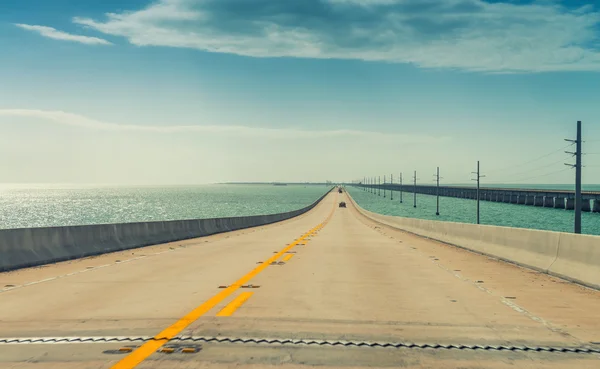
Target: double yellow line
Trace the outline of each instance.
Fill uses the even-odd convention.
[[[111,367],[111,369],[129,369],[134,368],[167,343],[191,324],[209,311],[244,285],[278,259],[288,251],[304,240],[309,236],[313,235],[322,228],[331,218],[335,209],[336,200],[334,207],[326,220],[309,231],[248,273],[233,284],[223,290],[196,308],[157,335],[152,340],[145,343],[130,354]],[[223,314],[232,313],[250,297],[251,293],[246,295],[242,294],[237,299],[237,304],[231,304],[231,311],[224,310]]]

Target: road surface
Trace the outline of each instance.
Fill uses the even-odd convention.
[[[600,368],[600,354],[537,351],[578,347],[600,350],[600,292],[506,263],[379,225],[359,214],[345,194],[331,193],[315,209],[299,217],[272,225],[0,274],[0,368],[241,368],[370,367],[447,368]],[[19,344],[6,344],[7,338],[18,338]],[[349,208],[337,208],[337,202],[344,200]],[[43,338],[47,343],[22,343]],[[504,345],[514,350],[497,348]]]

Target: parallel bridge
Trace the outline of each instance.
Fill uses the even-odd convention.
[[[499,188],[485,187],[480,188],[480,189],[480,200],[487,201],[508,203],[544,207],[548,207],[571,210],[575,209],[575,191],[540,189]],[[374,185],[358,184],[364,188],[369,188],[385,190],[401,191],[411,193],[415,192],[419,194],[436,195],[438,190],[436,186],[419,185],[415,186],[411,185],[387,184],[383,185]],[[461,186],[439,186],[439,196],[472,199],[477,199],[477,189],[473,187]],[[582,211],[600,213],[600,191],[582,191]]]

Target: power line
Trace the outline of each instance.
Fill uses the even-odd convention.
[[[499,169],[492,171],[492,173],[503,171],[507,169],[512,169],[521,167],[527,164],[529,164],[557,153],[573,145],[573,143],[571,143],[567,145],[551,152],[543,155],[539,157],[533,159],[519,164],[509,166]]]
[[[518,180],[514,181],[507,182],[507,184],[510,183],[518,183],[532,179],[540,178],[548,176],[554,174],[556,174],[564,172],[572,168],[563,168],[565,169],[561,169],[561,170],[548,173],[541,175],[531,177]]]
[[[528,174],[532,172],[538,171],[555,165],[564,161],[564,159],[562,159],[557,161],[556,161],[549,164],[525,171],[512,174],[509,176],[513,176],[518,177],[524,174]],[[496,178],[499,176],[495,176]]]

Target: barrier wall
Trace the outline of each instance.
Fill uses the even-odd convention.
[[[289,219],[305,213],[314,208],[330,191],[329,191],[312,204],[304,208],[289,212],[269,215],[205,219],[92,225],[55,227],[10,229],[0,230],[0,272],[107,253],[157,244],[170,242],[269,224]]]
[[[506,227],[426,220],[383,215],[371,212],[362,208],[349,196],[358,211],[368,218],[385,225],[490,256],[553,275],[600,290],[600,236],[582,235],[568,233]]]

